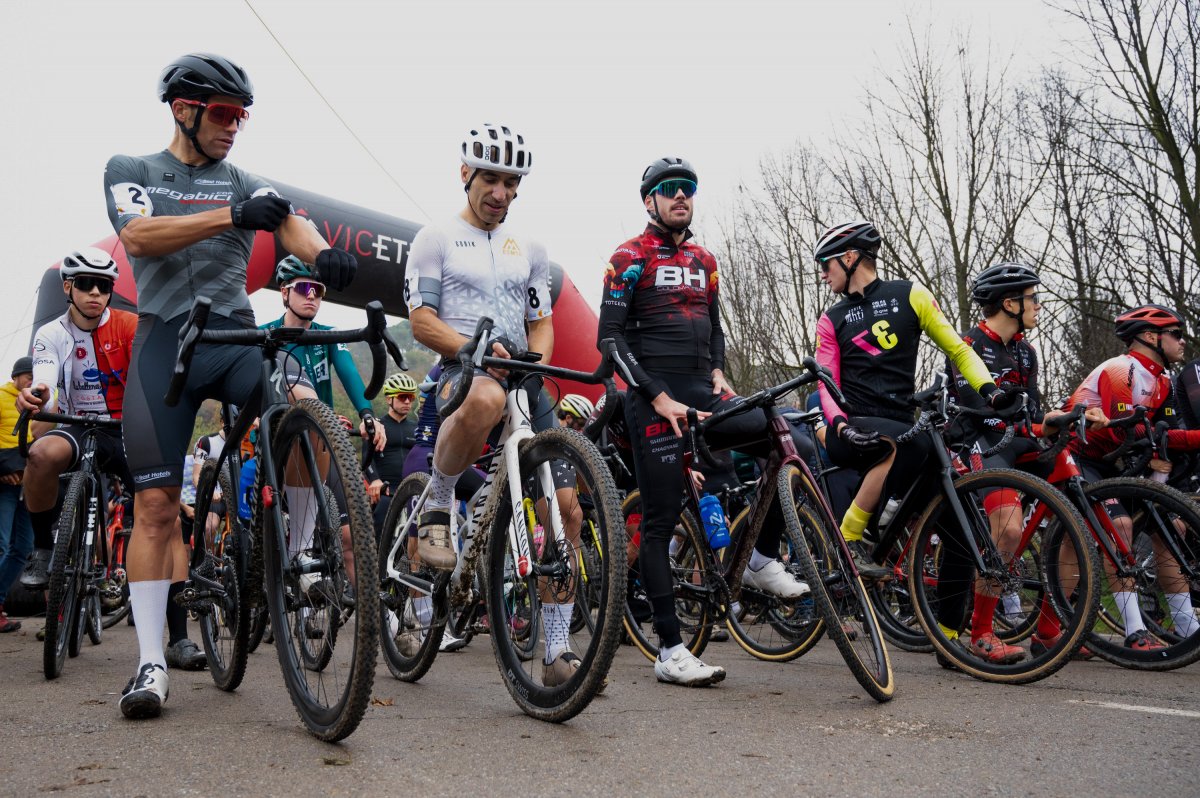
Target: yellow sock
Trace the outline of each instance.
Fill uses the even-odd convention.
[[[844,539],[851,542],[863,540],[863,533],[873,513],[864,510],[852,501],[841,522],[840,529]]]
[[[949,628],[938,622],[938,628],[948,640],[955,640],[959,635],[958,631]]]

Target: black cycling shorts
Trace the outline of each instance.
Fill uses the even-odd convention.
[[[131,481],[124,451],[121,432],[116,428],[94,428],[97,464],[102,472],[113,475],[120,479],[125,486],[129,486]],[[71,461],[65,471],[73,471],[78,467],[82,453],[83,435],[88,428],[81,425],[70,425],[56,428],[46,433],[44,437],[61,437],[68,441],[72,449]],[[36,447],[36,440],[31,446]]]
[[[257,406],[260,398],[261,351],[256,347],[222,344],[200,344],[196,346],[185,386],[176,407],[167,407],[163,400],[171,377],[179,342],[178,333],[186,321],[186,315],[167,321],[151,314],[141,314],[138,321],[122,409],[125,452],[134,492],[153,487],[178,487],[182,485],[182,472],[198,410],[204,399],[214,399],[244,408]],[[213,314],[207,328],[213,330],[241,330],[255,328],[250,313],[240,313],[231,318]],[[289,385],[312,386],[295,358],[281,358]]]

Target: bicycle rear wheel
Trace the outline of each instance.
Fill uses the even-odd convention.
[[[811,592],[796,599],[784,599],[742,584],[737,603],[731,609],[727,625],[734,640],[751,655],[762,660],[780,662],[796,659],[811,650],[824,634],[824,624]],[[811,537],[805,541],[793,536],[797,530],[787,527],[781,537],[778,559],[799,579],[804,577],[799,549],[806,547],[811,551],[823,551],[823,560],[828,558],[823,537]],[[731,526],[730,537],[737,541],[748,527],[751,508],[747,507],[735,518]],[[801,529],[808,534],[812,529]]]
[[[447,614],[444,609],[447,580],[415,558],[417,534],[416,504],[429,481],[428,474],[418,472],[410,475],[401,482],[392,498],[382,530],[379,548],[380,570],[380,641],[385,661],[394,677],[402,681],[416,682],[427,673],[437,655],[447,621]],[[388,566],[399,573],[416,575],[442,587],[440,599],[418,595],[409,586],[389,577]],[[425,600],[429,601],[429,620],[423,623],[420,618]],[[440,613],[435,609],[439,603],[444,608]]]
[[[114,533],[111,540],[110,563],[107,568],[106,579],[100,587],[100,596],[103,615],[102,626],[107,629],[124,620],[131,610],[129,595],[127,575],[125,568],[125,556],[130,530],[123,529]]]
[[[1077,511],[1059,491],[1037,477],[1012,469],[992,469],[963,476],[954,482],[955,492],[971,528],[962,531],[953,508],[942,493],[937,495],[922,514],[909,554],[909,583],[919,620],[935,649],[962,671],[980,680],[1020,685],[1045,678],[1066,664],[1082,643],[1096,616],[1098,589],[1096,557]],[[1025,611],[1013,626],[995,625],[994,633],[1015,644],[1041,611],[1061,633],[1038,654],[1028,651],[1016,662],[994,662],[945,632],[939,624],[939,601],[965,607],[980,588],[998,597],[1016,592]],[[952,553],[951,545],[961,547],[964,534],[974,547],[992,538],[992,524],[1002,524],[1021,530],[1014,550],[985,556],[990,570],[985,579],[968,577],[955,583],[941,577]]]
[[[718,612],[709,594],[714,579],[719,579],[709,566],[710,561],[705,551],[707,543],[699,522],[686,507],[681,512],[675,531],[672,547],[676,550],[670,561],[675,592],[675,605],[683,643],[693,655],[700,656],[707,647]],[[622,507],[627,543],[627,591],[623,622],[625,632],[638,650],[651,661],[656,660],[660,651],[653,628],[652,610],[640,574],[641,497],[639,490],[633,490],[625,498]]]
[[[1200,587],[1200,507],[1185,494],[1160,483],[1138,478],[1114,478],[1093,483],[1084,490],[1101,524],[1108,521],[1103,509],[1107,501],[1119,501],[1131,518],[1133,534],[1131,547],[1134,558],[1131,592],[1136,592],[1143,622],[1157,649],[1145,651],[1124,646],[1125,623],[1113,595],[1119,588],[1110,563],[1105,558],[1102,569],[1101,612],[1103,621],[1092,626],[1085,645],[1103,659],[1125,668],[1161,671],[1176,669],[1200,661],[1200,632],[1195,631],[1194,612],[1192,618],[1193,629],[1187,634],[1171,610],[1169,593],[1192,594]],[[1179,583],[1172,588],[1166,587],[1173,579]],[[1169,536],[1172,547],[1163,544]]]
[[[606,684],[606,676],[620,641],[626,575],[625,536],[614,481],[601,455],[587,439],[573,431],[557,428],[542,432],[520,445],[519,474],[509,474],[503,466],[498,469],[485,515],[491,515],[488,532],[485,587],[489,622],[495,655],[508,692],[524,712],[537,719],[555,722],[566,721],[583,710]],[[573,467],[576,479],[570,502],[559,507],[565,529],[570,516],[570,503],[583,498],[593,506],[596,546],[601,558],[586,587],[593,597],[586,607],[591,619],[572,632],[574,609],[583,587],[576,544],[568,537],[563,551],[551,531],[550,505],[554,492],[550,470],[557,460]],[[510,527],[514,535],[525,535],[531,558],[528,576],[519,574],[520,555],[510,547]],[[536,656],[526,662],[532,636],[541,630],[548,652],[557,654],[551,664]],[[510,503],[509,480],[520,482],[524,511],[515,518]],[[563,645],[580,660],[574,669],[555,652]],[[531,614],[523,628],[512,624],[526,604]]]
[[[838,529],[828,530],[809,507],[808,483],[800,469],[792,464],[781,469],[777,482],[778,494],[789,536],[806,542],[798,551],[804,573],[820,612],[824,618],[827,634],[832,639],[852,673],[867,693],[880,702],[891,700],[895,691],[893,672],[886,644],[865,587],[853,568],[848,551],[842,543]],[[821,541],[819,547],[808,541]]]
[[[343,740],[357,728],[369,703],[378,647],[379,602],[374,528],[355,451],[345,431],[331,410],[315,399],[297,401],[279,419],[270,439],[276,460],[275,472],[283,488],[269,490],[273,506],[267,510],[265,550],[268,596],[276,647],[286,686],[300,718],[312,734],[325,741]],[[258,495],[263,495],[264,469],[260,467]]]
[[[916,518],[910,518],[881,562],[893,572],[892,580],[867,584],[867,590],[881,628],[888,643],[906,651],[917,653],[928,653],[934,650],[918,621],[909,587],[909,575],[908,548],[912,540],[911,528],[915,525]],[[929,574],[923,574],[921,578],[934,579]],[[896,519],[892,524],[899,523],[901,519]]]
[[[43,646],[43,672],[47,679],[57,678],[61,673],[67,655],[71,637],[76,633],[78,615],[80,610],[82,579],[87,569],[82,561],[82,543],[86,520],[88,488],[87,476],[82,472],[74,472],[69,479],[59,519],[49,579],[45,635]]]
[[[241,599],[241,580],[238,576],[239,567],[243,560],[242,546],[247,542],[237,515],[237,498],[226,472],[227,463],[208,460],[201,469],[197,490],[193,545],[203,545],[206,559],[194,572],[193,588],[209,594],[211,589],[194,579],[197,575],[217,583],[221,593],[189,607],[198,615],[202,642],[213,681],[221,690],[232,691],[239,686],[244,677],[249,650],[250,616]],[[215,526],[210,532],[207,518],[212,512],[214,491],[220,487],[225,511],[217,514]]]

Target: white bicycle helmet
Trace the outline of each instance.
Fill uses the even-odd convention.
[[[462,144],[462,163],[473,170],[481,169],[524,176],[529,173],[532,163],[532,154],[525,142],[523,136],[507,127],[486,123],[481,126],[472,129]]]
[[[63,281],[81,275],[87,275],[106,278],[115,281],[118,277],[119,273],[117,265],[113,258],[104,250],[93,247],[83,247],[71,253],[63,258],[60,268],[60,275]]]
[[[594,409],[592,403],[584,396],[577,394],[567,394],[562,397],[559,406],[560,414],[570,415],[576,418],[585,420],[592,414]]]

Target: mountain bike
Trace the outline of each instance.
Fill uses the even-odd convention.
[[[231,428],[226,440],[242,441],[258,416],[261,420],[255,451],[257,465],[249,535],[236,534],[240,524],[224,520],[215,534],[197,535],[181,604],[202,617],[211,664],[218,661],[214,678],[224,689],[235,689],[244,674],[253,611],[265,586],[277,653],[288,692],[301,720],[313,735],[328,742],[343,739],[356,729],[369,703],[377,649],[378,594],[372,583],[356,584],[357,574],[373,575],[377,568],[373,524],[353,445],[332,410],[314,398],[289,403],[284,369],[277,363],[284,346],[365,341],[371,347],[372,373],[365,395],[372,398],[383,384],[386,349],[403,369],[404,358],[388,333],[381,303],[367,305],[368,325],[357,331],[319,331],[286,327],[270,330],[205,330],[211,302],[199,296],[182,331],[174,372],[165,400],[169,406],[178,401],[197,342],[260,347],[262,357],[260,406],[225,412]],[[238,446],[228,445],[214,463],[202,469],[196,504],[197,519],[207,518],[215,487],[225,478],[224,496],[236,497]],[[228,501],[223,519],[236,518],[236,502]]]
[[[523,383],[535,377],[605,385],[606,396],[615,393],[612,342],[602,342],[603,359],[593,374],[539,364],[539,353],[515,353],[511,360],[484,354],[492,320],[484,318],[457,356],[463,371],[457,388],[439,414],[445,419],[463,403],[477,369],[498,368],[508,370],[506,408],[497,445],[489,456],[484,484],[467,506],[461,528],[451,527],[461,549],[454,572],[432,571],[416,557],[417,520],[428,498],[428,476],[418,473],[405,478],[394,495],[381,539],[381,626],[397,631],[383,636],[383,651],[394,676],[414,682],[427,672],[437,654],[447,623],[454,619],[456,634],[463,633],[485,612],[498,666],[511,697],[526,714],[541,720],[561,723],[582,711],[605,685],[606,675],[619,644],[625,581],[624,560],[608,553],[624,551],[625,541],[616,489],[602,456],[585,436],[558,426],[535,434],[530,423],[532,400]],[[568,648],[580,658],[579,668],[562,683],[548,683],[536,652],[545,606],[573,603]],[[568,537],[552,471],[565,463],[574,472],[574,500],[587,507],[577,546]],[[424,621],[415,606],[426,597],[432,602],[429,619]]]
[[[102,595],[117,567],[106,533],[106,501],[103,475],[97,462],[97,435],[101,429],[120,429],[121,421],[102,416],[64,414],[46,411],[23,411],[13,432],[18,436],[18,448],[23,457],[28,456],[28,423],[32,420],[73,425],[82,429],[78,468],[69,475],[58,522],[49,576],[45,634],[43,645],[43,671],[46,679],[55,679],[61,674],[66,658],[78,656],[85,633],[95,645],[102,641]]]

